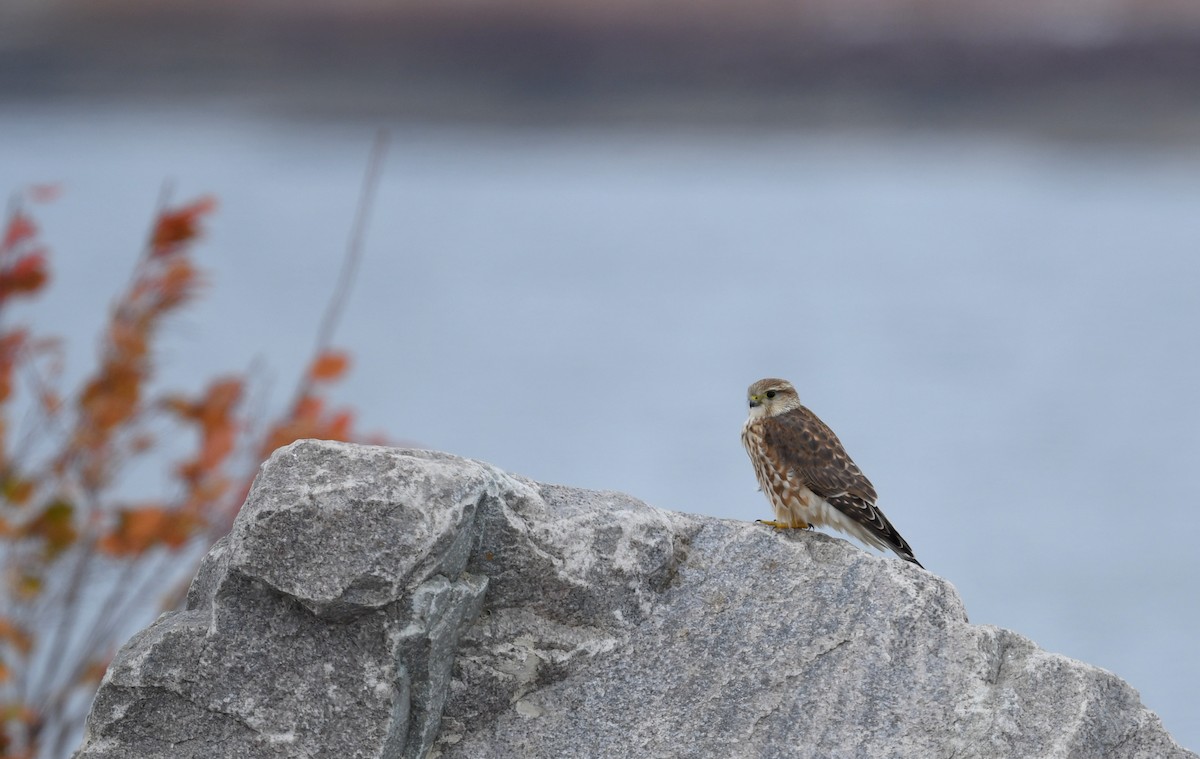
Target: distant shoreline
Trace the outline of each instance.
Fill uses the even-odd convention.
[[[933,37],[863,43],[804,38],[774,30],[620,30],[525,23],[376,23],[364,18],[340,19],[331,31],[329,20],[303,16],[287,19],[208,17],[186,25],[176,16],[112,18],[65,21],[27,33],[9,28],[0,40],[0,102],[7,104],[73,101],[186,104],[216,100],[265,114],[300,119],[522,124],[751,127],[815,129],[916,127],[1031,132],[1056,139],[1200,142],[1200,36],[1185,34],[1071,45],[1046,41],[969,42]]]

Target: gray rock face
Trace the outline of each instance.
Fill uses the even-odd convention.
[[[819,533],[784,534],[750,524],[661,511],[626,496],[537,484],[478,463],[436,453],[303,441],[278,451],[264,467],[230,535],[212,549],[192,585],[187,611],[166,614],[126,644],[113,662],[93,705],[79,759],[139,757],[361,757],[469,759],[528,757],[877,757],[925,759],[1079,758],[1150,759],[1197,757],[1176,745],[1130,686],[1106,671],[1044,651],[1007,629],[970,625],[952,585],[903,561],[875,556]]]

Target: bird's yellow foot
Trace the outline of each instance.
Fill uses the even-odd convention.
[[[802,521],[792,524],[771,520],[756,520],[756,524],[761,524],[772,527],[776,529],[809,529],[810,525]]]

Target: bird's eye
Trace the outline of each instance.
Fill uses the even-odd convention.
[[[770,399],[772,399],[776,397],[776,391],[774,390],[770,390],[766,392],[766,397]]]

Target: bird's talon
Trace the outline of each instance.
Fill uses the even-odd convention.
[[[760,520],[755,520],[755,524],[760,524],[777,529],[811,529],[811,525],[801,522],[798,524],[792,524],[771,520]]]

